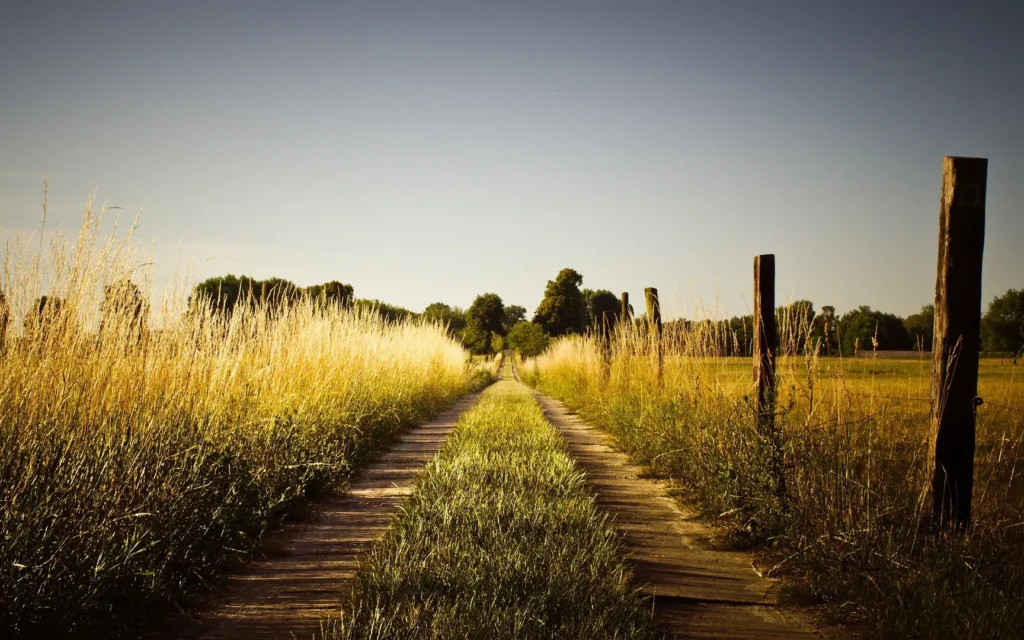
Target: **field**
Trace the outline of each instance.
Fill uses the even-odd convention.
[[[640,334],[632,330],[613,339],[610,370],[606,370],[599,345],[592,337],[564,339],[523,369],[529,382],[579,411],[585,418],[612,433],[623,448],[658,475],[675,479],[686,502],[700,506],[707,517],[727,528],[733,543],[758,550],[762,573],[789,576],[795,598],[824,604],[829,617],[889,637],[951,638],[1012,637],[1024,626],[1024,563],[1018,551],[1024,539],[1024,480],[1018,467],[1024,452],[1024,379],[1010,360],[982,359],[978,393],[986,402],[978,410],[974,528],[964,538],[931,535],[928,526],[929,380],[931,363],[926,360],[845,359],[798,355],[779,358],[779,429],[772,435],[757,431],[751,401],[753,373],[748,359],[716,357],[701,335],[666,337],[663,387],[658,386],[653,345]]]
[[[492,375],[479,366],[470,371],[466,352],[437,326],[413,322],[387,323],[376,314],[317,304],[313,299],[285,307],[253,306],[226,316],[209,307],[188,312],[170,302],[151,316],[164,319],[162,326],[145,328],[135,299],[104,301],[105,288],[130,274],[140,261],[127,241],[99,235],[99,222],[87,212],[79,239],[69,244],[58,234],[49,248],[9,252],[2,283],[11,312],[0,360],[0,636],[39,635],[70,631],[106,633],[189,602],[217,571],[244,556],[266,530],[286,518],[301,517],[309,500],[342,484],[354,467],[402,426],[426,419]],[[30,307],[44,283],[64,304],[39,311]]]

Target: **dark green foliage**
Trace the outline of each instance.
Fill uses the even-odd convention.
[[[397,322],[406,318],[413,317],[417,317],[416,313],[408,309],[376,300],[356,299],[356,306],[364,309],[371,310],[390,322]]]
[[[479,355],[491,353],[491,332],[484,327],[474,318],[468,318],[466,324],[461,333],[460,337],[464,345],[471,353]]]
[[[214,311],[230,315],[239,304],[249,304],[255,306],[264,306],[269,310],[279,309],[284,305],[294,304],[305,296],[309,296],[315,301],[349,308],[354,302],[354,287],[335,281],[308,287],[304,289],[285,279],[274,277],[264,280],[259,280],[245,276],[237,277],[232,274],[225,276],[211,278],[199,283],[194,289],[189,301],[190,309],[205,302],[211,306]]]
[[[421,315],[424,320],[445,326],[449,335],[454,337],[461,335],[466,326],[467,321],[465,312],[461,309],[457,307],[453,307],[441,302],[436,302],[427,306]]]
[[[930,304],[922,307],[920,312],[909,316],[904,321],[904,325],[911,338],[914,348],[921,351],[930,351],[932,347],[934,331],[934,305]]]
[[[621,313],[621,304],[618,298],[610,291],[602,289],[597,290],[584,289],[582,293],[586,302],[588,318],[588,325],[596,330],[602,327],[605,320],[609,323],[609,328],[613,328],[618,323],[618,319]]]
[[[525,307],[518,305],[506,305],[504,311],[503,325],[506,333],[520,322],[525,321],[527,311]]]
[[[821,312],[815,317],[811,331],[811,335],[816,344],[820,354],[827,356],[837,355],[839,351],[839,320],[834,306],[827,305],[822,307]]]
[[[815,317],[815,312],[813,302],[806,300],[798,300],[788,305],[781,306],[776,308],[776,326],[778,331],[782,353],[789,355],[803,353],[811,335]]]
[[[557,337],[569,334],[579,334],[585,331],[589,318],[586,301],[579,288],[584,278],[572,269],[567,268],[560,271],[556,279],[547,283],[543,299],[536,311],[533,321],[542,326],[549,335]]]
[[[466,312],[468,322],[477,324],[488,332],[504,335],[506,331],[504,324],[505,311],[502,299],[495,293],[486,293],[477,296],[472,304]]]
[[[102,318],[100,328],[101,334],[107,329],[116,327],[118,332],[134,335],[136,340],[141,340],[147,329],[149,310],[150,304],[145,299],[137,285],[129,280],[123,279],[105,287],[101,311]]]
[[[509,347],[517,351],[524,357],[535,357],[539,355],[548,347],[549,337],[541,326],[535,323],[522,321],[513,326],[507,337]]]
[[[994,298],[990,304],[982,319],[982,347],[984,351],[1020,353],[1024,347],[1024,290],[1009,289],[1003,296]]]
[[[857,349],[864,350],[908,350],[913,348],[913,341],[901,318],[895,315],[873,310],[868,306],[861,306],[844,314],[840,319],[840,335],[843,353],[847,355],[853,355]],[[872,342],[877,339],[877,348]]]
[[[214,310],[230,315],[240,300],[251,300],[259,290],[258,281],[246,276],[237,277],[232,274],[225,276],[210,278],[196,285],[188,303],[191,308],[206,301]]]
[[[338,281],[331,281],[326,283],[307,287],[304,292],[314,300],[326,304],[330,304],[345,308],[352,306],[354,299],[354,289],[352,285],[344,284]]]

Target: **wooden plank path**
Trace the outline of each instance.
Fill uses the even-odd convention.
[[[226,577],[222,590],[222,596],[162,637],[201,640],[311,638],[328,617],[337,616],[342,605],[348,599],[359,558],[367,553],[389,524],[407,495],[411,493],[415,479],[439,449],[460,415],[478,401],[479,393],[462,399],[433,422],[406,430],[395,445],[355,477],[348,491],[341,495],[318,503],[318,516],[310,522],[289,525],[278,537],[280,544],[258,556],[241,570]]]
[[[777,581],[761,578],[753,571],[751,554],[724,548],[711,528],[703,524],[670,496],[665,482],[642,477],[642,469],[630,464],[627,456],[614,448],[610,436],[588,425],[567,410],[562,403],[536,392],[535,397],[549,420],[560,430],[570,452],[587,472],[599,506],[615,518],[616,527],[623,535],[635,581],[644,595],[652,598],[656,622],[669,638],[761,639],[808,638],[827,637],[805,615],[779,604]]]

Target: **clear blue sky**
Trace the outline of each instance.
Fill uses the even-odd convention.
[[[990,158],[984,299],[1024,283],[1024,3],[887,2],[296,2],[0,2],[0,234],[37,229],[43,176],[50,178],[50,221],[74,230],[85,197],[97,187],[99,201],[144,212],[140,235],[157,238],[162,274],[173,269],[177,245],[196,257],[199,276],[229,273],[285,277],[303,285],[334,279],[354,284],[358,296],[379,298],[418,310],[437,300],[466,307],[477,293],[495,291],[508,302],[536,308],[545,283],[565,266],[582,272],[586,286],[641,296],[643,286],[659,286],[671,315],[686,314],[695,294],[732,315],[749,309],[753,254],[776,253],[779,293],[847,309],[861,303],[901,314],[912,313],[933,297],[942,156],[969,155]]]

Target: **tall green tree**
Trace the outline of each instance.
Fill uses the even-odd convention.
[[[517,324],[525,320],[527,311],[525,307],[518,305],[506,305],[504,308],[504,314],[503,323],[506,333]]]
[[[491,352],[491,340],[492,332],[488,331],[476,318],[471,317],[467,317],[466,325],[459,336],[466,348],[473,354],[486,354]]]
[[[847,355],[854,355],[856,349],[871,350],[875,347],[872,339],[877,339],[877,350],[910,350],[913,345],[910,335],[900,317],[872,309],[868,306],[861,306],[844,314],[840,319],[841,340],[843,353]]]
[[[603,318],[607,318],[611,328],[615,326],[621,313],[621,304],[619,300],[611,291],[603,289],[594,290],[584,289],[581,292],[586,303],[588,318],[588,325],[596,330],[602,326]]]
[[[424,310],[421,316],[426,321],[441,325],[446,327],[448,334],[454,337],[459,336],[465,327],[467,322],[465,312],[460,308],[450,306],[442,302],[436,302],[427,306]]]
[[[567,268],[560,271],[555,280],[548,281],[543,298],[535,313],[533,321],[541,326],[552,337],[584,332],[588,323],[589,317],[586,302],[580,289],[584,277],[572,269]]]
[[[517,351],[524,357],[537,357],[548,347],[549,337],[540,325],[532,322],[520,321],[508,332],[508,346]]]
[[[908,316],[904,321],[905,327],[910,336],[914,348],[923,351],[930,351],[932,347],[934,331],[934,305],[930,304],[922,307],[920,312]]]
[[[504,323],[505,315],[504,305],[499,295],[492,293],[486,293],[477,296],[467,311],[467,322],[476,322],[485,330],[503,336],[506,332]]]
[[[990,303],[982,319],[981,329],[982,335],[982,348],[987,351],[1020,353],[1024,346],[1024,290],[1009,289],[1004,295],[994,298]]]

